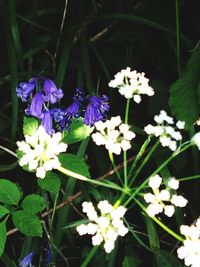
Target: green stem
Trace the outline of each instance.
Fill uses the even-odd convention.
[[[98,247],[99,246],[94,246],[91,250],[90,252],[84,261],[81,265],[81,267],[85,267],[88,266],[89,263],[97,251]]]
[[[131,186],[141,171],[145,165],[151,157],[151,156],[159,144],[159,139],[150,150],[146,157],[144,159],[139,167],[132,178],[130,182],[130,186]]]
[[[97,180],[91,179],[87,177],[71,171],[62,167],[58,167],[60,168],[57,168],[57,170],[66,175],[77,179],[83,181],[91,183],[97,185],[106,187],[117,190],[122,191],[123,191],[123,188],[122,188],[117,185],[109,183],[110,184],[102,182]]]
[[[114,160],[113,153],[109,151],[108,154],[109,152],[109,157],[115,172],[117,176],[121,183],[122,184],[123,184],[120,174],[118,171]]]
[[[55,214],[57,202],[58,197],[58,193],[55,198],[53,207],[51,219],[50,224],[51,228],[52,227]]]
[[[182,178],[178,178],[178,180],[182,182],[183,181],[188,181],[196,179],[199,179],[200,178],[200,174],[198,175],[190,176]]]
[[[169,228],[159,220],[159,219],[154,216],[155,217],[151,217],[157,224],[172,236],[178,240],[182,242],[185,240],[177,234],[172,230]],[[139,202],[136,198],[132,197],[133,199],[142,210],[146,213],[146,209],[141,202]]]
[[[128,124],[128,119],[130,104],[130,100],[132,99],[127,99],[126,105],[125,116],[125,124]]]
[[[127,151],[124,151],[123,154],[124,170],[124,184],[126,188],[128,184],[127,168]],[[125,124],[128,124],[128,119],[130,104],[130,99],[127,99],[126,105],[125,116]]]
[[[181,146],[183,146],[182,150],[181,147],[175,151],[172,155],[159,166],[147,179],[139,186],[138,187],[132,194],[132,198],[133,197],[140,192],[140,190],[144,188],[148,182],[150,177],[154,176],[155,175],[160,171],[174,158],[187,149],[192,145],[193,145],[192,143],[186,144],[186,143]]]
[[[62,252],[57,248],[51,239],[50,235],[47,229],[45,222],[42,223],[43,227],[43,228],[47,237],[49,242],[51,245],[62,258],[66,264],[67,267],[69,267],[69,263],[68,260]]]
[[[180,70],[181,72],[180,67],[181,69],[180,64],[181,66],[180,61],[180,31],[179,16],[179,0],[176,0],[176,47],[177,59],[177,63],[178,77],[180,77]]]
[[[150,134],[147,139],[141,147],[139,152],[138,152],[136,157],[132,164],[128,174],[128,176],[129,178],[132,173],[137,163],[142,156],[151,140]]]

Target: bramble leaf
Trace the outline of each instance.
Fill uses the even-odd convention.
[[[0,223],[0,258],[2,254],[3,254],[6,241],[7,237],[6,232],[6,220],[4,220],[4,221]]]
[[[26,135],[30,135],[34,134],[37,130],[39,125],[38,120],[35,118],[29,117],[31,118],[27,117],[24,117],[23,126],[23,134]]]
[[[180,120],[185,121],[186,125],[186,129],[190,129],[190,128],[198,117],[199,113],[199,109],[200,95],[199,91],[200,85],[200,48],[197,48],[193,53],[188,61],[186,70],[183,74],[170,88],[170,92],[169,105],[171,109],[173,114]]]
[[[64,153],[59,155],[59,160],[61,163],[62,167],[63,167],[71,171],[82,175],[88,177],[90,177],[89,168],[87,164],[83,161],[83,159],[76,155],[67,153]]]
[[[59,177],[55,173],[47,172],[45,178],[43,179],[38,179],[37,182],[38,180],[38,185],[43,189],[49,192],[54,193],[57,195],[59,193],[60,187],[60,181]]]
[[[40,236],[41,238],[42,232],[42,228],[41,223],[39,219],[36,215],[26,212],[28,211],[18,210],[20,211],[16,211],[12,214],[13,222],[18,230],[22,233],[28,236]]]
[[[71,124],[70,127],[71,131],[67,132],[68,131],[64,131],[64,135],[63,142],[65,142],[67,144],[72,144],[80,141],[83,140],[89,136],[93,129],[93,128],[88,126],[84,124],[83,123],[83,119],[81,118],[77,119],[74,119]]]
[[[2,179],[0,179],[0,202],[5,203],[3,204],[17,205],[21,197],[19,188],[12,182],[8,180]]]
[[[35,214],[45,209],[47,206],[46,200],[42,197],[38,195],[34,194],[32,194],[27,196],[26,196],[23,201],[21,207],[26,211],[30,213]]]

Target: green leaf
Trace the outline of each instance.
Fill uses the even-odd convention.
[[[79,156],[72,154],[67,153],[63,153],[59,155],[59,160],[62,166],[63,167],[73,172],[80,174],[84,176],[90,177],[89,169],[87,165]]]
[[[54,193],[57,195],[59,193],[60,187],[60,181],[59,177],[55,173],[47,172],[45,178],[43,179],[37,179],[38,185],[43,189],[49,192]]]
[[[3,253],[6,241],[7,236],[6,233],[6,220],[4,220],[4,221],[0,223],[0,258],[2,254]]]
[[[145,218],[147,229],[149,239],[149,243],[152,250],[156,249],[154,248],[158,248],[160,247],[159,238],[156,228],[155,224],[153,220],[147,216],[146,218],[145,216]]]
[[[34,118],[32,118],[24,117],[23,128],[23,134],[26,135],[30,135],[34,134],[37,130],[39,125],[38,124],[38,120]]]
[[[187,64],[186,70],[180,78],[171,86],[170,91],[170,95],[169,104],[173,114],[180,120],[185,121],[186,125],[186,129],[190,129],[193,124],[198,117],[199,113],[199,104],[200,98],[198,90],[200,82],[200,48],[197,48],[193,53]]]
[[[33,214],[31,214],[25,211],[19,210],[21,211],[16,211],[12,214],[13,222],[18,230],[22,233],[28,236],[42,236],[42,228],[41,223],[37,216]]]
[[[0,218],[1,218],[10,212],[8,209],[1,205],[0,206]]]
[[[160,249],[156,248],[154,251],[156,258],[156,267],[183,267],[183,266],[177,258],[177,257],[174,256],[168,252]]]
[[[23,201],[21,207],[26,211],[30,213],[35,214],[45,209],[47,206],[46,200],[42,197],[38,195],[34,194],[32,194],[27,196],[26,196]]]
[[[68,144],[72,144],[80,141],[83,140],[89,136],[93,129],[93,128],[88,126],[84,124],[83,123],[83,119],[81,118],[77,119],[74,119],[71,124],[70,126],[71,130],[70,132],[64,131],[64,135],[63,142],[67,143]]]
[[[68,230],[66,229],[74,228],[82,224],[85,224],[91,222],[87,219],[83,219],[67,224],[67,226],[63,227],[63,230]]]
[[[20,199],[20,191],[16,185],[10,181],[9,180],[1,179],[0,180],[0,202],[1,202],[5,204],[17,205]]]
[[[135,258],[131,256],[125,256],[122,264],[122,267],[136,267],[142,262],[137,258]]]
[[[141,261],[140,259],[134,250],[134,248],[132,246],[128,245],[129,246],[125,246],[124,249],[125,255],[122,263],[122,267],[138,267],[136,266],[140,265]]]

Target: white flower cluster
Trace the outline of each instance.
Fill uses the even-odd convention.
[[[46,172],[56,168],[60,167],[60,163],[57,156],[62,152],[65,152],[67,148],[67,144],[60,142],[62,138],[62,135],[59,131],[51,136],[49,136],[41,125],[36,132],[32,135],[25,135],[25,141],[17,141],[18,150],[23,152],[23,156],[19,160],[19,165],[21,166],[28,165],[28,170],[36,170],[36,176],[40,178],[45,178]]]
[[[182,235],[184,235],[186,239],[184,240],[183,244],[184,245],[177,249],[178,256],[180,259],[184,259],[185,265],[188,266],[195,267],[199,267],[200,265],[200,218],[198,218],[196,222],[192,225],[191,226],[183,225],[180,227],[180,231]]]
[[[193,136],[192,141],[196,146],[197,144],[197,146],[200,151],[200,132],[197,133]]]
[[[161,110],[159,115],[154,116],[154,120],[157,124],[157,126],[154,126],[150,124],[145,127],[144,130],[147,134],[152,134],[157,137],[159,137],[160,143],[161,143],[163,147],[168,147],[174,152],[177,148],[177,142],[179,142],[182,140],[182,136],[180,132],[176,129],[184,129],[185,123],[186,122],[179,121],[175,124],[173,119],[172,117],[168,116],[166,112],[163,110]],[[175,125],[175,127],[174,128],[174,123]]]
[[[104,241],[104,248],[107,253],[110,253],[114,248],[116,240],[118,236],[125,236],[129,230],[124,226],[122,219],[127,209],[122,206],[119,206],[116,208],[109,204],[107,200],[104,200],[99,202],[98,206],[97,206],[100,212],[100,217],[91,202],[82,202],[83,211],[87,216],[91,222],[87,224],[78,225],[76,229],[80,236],[87,234],[92,235],[92,243],[94,246],[99,245]]]
[[[133,97],[133,99],[136,103],[140,103],[141,101],[141,94],[150,96],[154,95],[154,90],[149,85],[149,79],[146,78],[144,73],[138,73],[138,72],[134,70],[133,72],[128,66],[127,68],[122,70],[116,74],[114,79],[110,81],[108,85],[113,88],[119,88],[119,93],[124,96],[128,99]]]
[[[92,138],[95,143],[100,146],[101,145],[105,145],[106,149],[113,153],[117,154],[118,156],[121,152],[121,150],[125,151],[131,148],[131,146],[130,142],[135,136],[135,134],[131,131],[128,129],[130,128],[127,124],[123,124],[121,119],[120,116],[115,116],[117,117],[113,117],[109,120],[104,121],[106,122],[99,121],[94,124],[95,127],[98,132],[92,134]],[[118,127],[118,129],[115,128]]]
[[[149,205],[146,211],[149,216],[152,217],[164,211],[164,214],[170,217],[174,214],[175,210],[175,206],[178,207],[184,207],[186,206],[188,201],[182,196],[181,195],[177,195],[172,193],[172,189],[176,191],[179,187],[179,181],[177,180],[173,177],[169,178],[166,188],[161,190],[159,189],[161,185],[162,181],[162,177],[160,177],[157,173],[157,175],[150,177],[148,185],[152,188],[153,194],[152,193],[148,193],[144,195],[144,197],[145,201],[150,204]],[[165,204],[165,202],[167,202],[170,204]]]

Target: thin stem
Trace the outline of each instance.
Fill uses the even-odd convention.
[[[131,186],[141,171],[145,165],[151,157],[151,156],[159,144],[159,139],[150,150],[148,154],[146,156],[137,170],[132,178],[130,182],[130,186]]]
[[[117,167],[116,167],[113,155],[113,153],[109,151],[108,154],[109,152],[109,157],[115,172],[117,176],[121,183],[122,184],[123,184],[120,174],[118,171]]]
[[[52,214],[50,224],[51,227],[53,224],[53,222],[55,214],[57,202],[58,196],[58,195],[57,193],[54,201],[53,209],[52,210]]]
[[[9,149],[5,147],[0,145],[0,149],[1,149],[12,155],[17,158],[17,154]]]
[[[117,185],[109,183],[110,184],[102,182],[97,180],[91,179],[87,177],[73,172],[69,170],[62,167],[58,167],[60,168],[57,168],[57,170],[66,175],[77,179],[83,181],[89,182],[93,184],[106,187],[121,191],[123,191],[123,188],[122,188]]]
[[[137,163],[142,156],[146,149],[148,145],[151,140],[150,134],[147,139],[141,147],[139,152],[138,152],[136,157],[132,164],[128,174],[128,176],[129,178],[134,169]]]
[[[155,217],[151,217],[157,224],[172,236],[178,240],[182,242],[185,240],[177,234],[172,230],[169,228],[158,219],[154,216]],[[141,202],[140,202],[134,197],[132,197],[133,199],[142,210],[146,213],[146,209]]]
[[[99,246],[94,246],[91,250],[90,252],[84,261],[81,265],[81,267],[85,267],[88,266],[89,263],[97,251],[98,247]]]
[[[199,179],[200,178],[200,174],[198,175],[190,176],[182,178],[178,178],[178,180],[182,182],[183,181],[188,181],[196,179]]]
[[[132,198],[133,197],[140,192],[140,190],[144,188],[148,182],[150,177],[155,175],[160,171],[174,158],[187,149],[192,145],[193,145],[192,143],[186,144],[186,143],[181,146],[183,146],[182,150],[181,147],[178,149],[166,160],[151,174],[150,175],[145,181],[144,179],[144,182],[139,186],[138,187],[132,194]],[[129,202],[128,199],[127,202]]]
[[[128,180],[127,171],[127,151],[124,151],[123,154],[124,170],[124,182],[125,188],[128,184]],[[130,108],[130,99],[127,99],[126,105],[125,116],[125,124],[128,124],[129,106]]]
[[[66,264],[67,267],[69,267],[69,262],[68,260],[64,255],[55,245],[51,239],[51,238],[48,232],[45,222],[43,220],[42,226],[43,224],[43,228],[47,237],[49,242],[51,245],[56,251],[63,259]]]
[[[179,0],[176,0],[176,47],[177,59],[177,63],[178,77],[180,77],[180,67],[181,69],[180,65],[181,67],[180,60],[180,30],[179,15]]]

